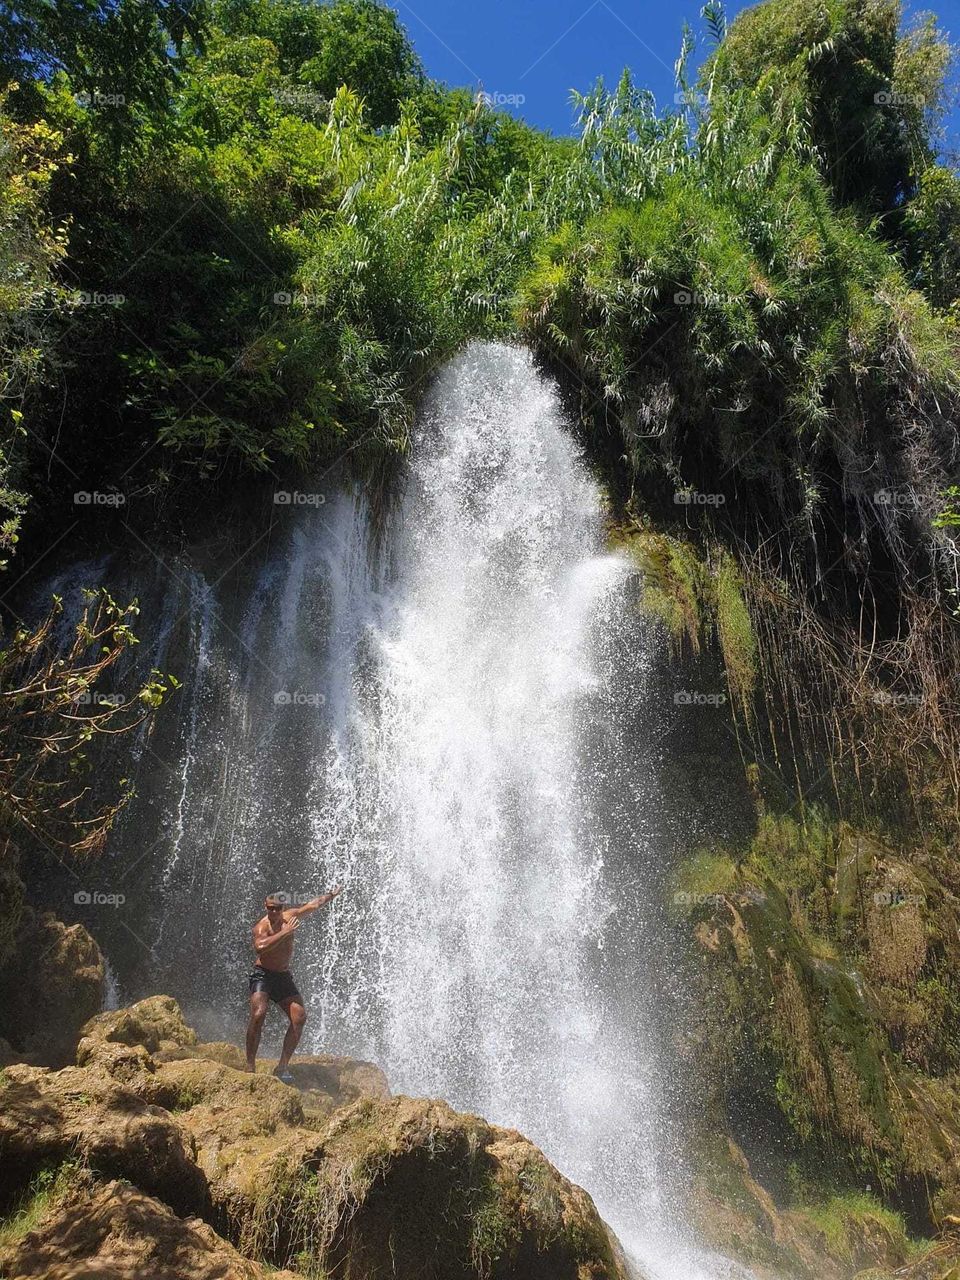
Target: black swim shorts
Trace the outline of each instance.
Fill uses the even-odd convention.
[[[290,971],[271,971],[257,966],[249,976],[249,991],[251,996],[259,992],[266,992],[272,1001],[279,1003],[291,998],[302,1004],[303,1002],[295,981]]]

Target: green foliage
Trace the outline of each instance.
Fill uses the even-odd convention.
[[[887,1247],[891,1254],[909,1257],[917,1251],[917,1245],[910,1239],[903,1216],[882,1205],[876,1197],[867,1192],[847,1191],[819,1201],[801,1203],[795,1207],[825,1238],[831,1256],[850,1262],[854,1261],[860,1243],[879,1233],[886,1237]]]
[[[85,112],[94,118],[101,134],[117,148],[135,142],[137,131],[167,112],[185,42],[201,40],[207,12],[205,0],[63,0],[55,5],[42,0],[18,0],[14,10],[7,4],[0,15],[0,78],[22,82],[24,89],[23,110],[34,108],[37,95],[33,82],[43,82],[58,74],[66,74]]]
[[[215,5],[215,19],[227,35],[253,35],[265,38],[277,51],[280,67],[292,83],[331,101],[341,86],[347,87],[364,101],[370,122],[375,128],[398,122],[401,103],[423,85],[423,69],[395,12],[374,0],[337,0],[324,4],[307,4],[297,0],[221,0]],[[291,91],[290,100],[296,102],[296,90]],[[300,95],[306,102],[309,92]]]
[[[4,105],[0,110],[0,511],[7,513],[0,523],[0,557],[12,550],[17,541],[20,518],[28,500],[22,489],[24,443],[31,428],[31,391],[48,372],[53,352],[44,322],[50,312],[65,304],[65,291],[57,286],[53,272],[65,253],[65,230],[51,220],[48,208],[49,187],[59,166],[64,163],[62,135],[43,121],[23,126],[10,118]],[[0,570],[7,560],[0,559]]]
[[[899,201],[912,194],[918,174],[931,159],[930,128],[942,112],[951,48],[929,15],[903,32],[900,0],[770,0],[740,13],[704,75],[710,84],[732,90],[769,85],[780,111],[798,114],[807,121],[811,139],[830,183],[843,203],[855,203],[869,213],[893,212]]]
[[[7,1217],[0,1221],[0,1247],[5,1247],[15,1243],[37,1227],[46,1214],[67,1195],[81,1173],[81,1166],[77,1160],[66,1160],[61,1165],[42,1168],[33,1177],[24,1193]]]
[[[906,208],[904,216],[906,255],[918,284],[938,308],[950,308],[960,297],[960,179],[955,172],[940,165],[930,165],[922,174],[916,195]]]

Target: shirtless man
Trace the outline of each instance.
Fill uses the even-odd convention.
[[[254,1073],[261,1035],[270,1000],[275,1001],[283,1008],[289,1020],[280,1058],[273,1073],[286,1083],[293,1084],[293,1079],[288,1070],[288,1063],[300,1039],[306,1019],[304,1004],[289,967],[293,950],[294,934],[302,919],[333,900],[342,892],[342,886],[299,907],[284,907],[281,895],[270,895],[265,900],[266,915],[253,927],[253,944],[256,955],[255,967],[249,978],[250,1014],[246,1036],[247,1070]]]

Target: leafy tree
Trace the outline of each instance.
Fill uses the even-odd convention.
[[[135,604],[122,609],[103,591],[87,593],[87,604],[65,649],[54,643],[55,624],[63,609],[58,598],[47,616],[34,629],[20,628],[6,638],[0,653],[0,826],[6,835],[28,833],[38,841],[77,854],[99,853],[115,818],[133,792],[125,785],[117,801],[105,802],[95,794],[88,777],[88,748],[94,740],[129,732],[144,721],[178,682],[157,672],[131,693],[105,692],[98,686],[136,639],[129,625],[138,611]]]
[[[165,114],[185,42],[201,43],[207,12],[205,0],[57,0],[17,0],[17,4],[0,3],[0,76],[22,83],[27,91],[19,110],[34,113],[39,105],[34,83],[46,83],[58,74],[64,74],[83,105],[98,117],[103,133],[118,143],[131,141],[144,119]]]
[[[805,119],[829,183],[842,203],[856,204],[869,214],[889,213],[914,192],[922,170],[932,160],[931,134],[943,113],[946,80],[953,50],[932,17],[925,17],[903,32],[900,0],[769,0],[740,13],[705,69],[704,82],[733,90],[768,86],[784,109],[797,113]]]
[[[363,99],[370,122],[376,127],[397,123],[401,102],[423,83],[422,67],[395,12],[376,0],[333,0],[329,3],[317,3],[313,0],[220,0],[215,13],[225,33],[261,36],[271,41],[277,51],[280,68],[295,83],[330,101],[340,86],[345,86]]]
[[[43,434],[44,426],[33,419],[36,388],[48,374],[52,353],[48,321],[51,312],[67,306],[65,290],[55,283],[54,271],[66,252],[66,228],[51,221],[48,209],[49,184],[65,160],[62,135],[44,121],[20,125],[0,110],[0,508],[8,514],[0,524],[0,556],[10,551],[17,541],[19,524],[28,497],[20,488],[31,453],[30,435]]]
[[[960,180],[956,173],[940,165],[930,165],[922,175],[917,193],[906,209],[904,236],[906,257],[913,270],[916,281],[935,305],[947,309],[960,298]]]

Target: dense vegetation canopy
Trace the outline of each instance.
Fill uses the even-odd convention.
[[[395,13],[373,0],[77,0],[61,6],[33,0],[0,10],[0,59],[5,87],[0,158],[1,543],[9,556],[25,510],[29,538],[57,528],[74,489],[97,486],[167,512],[180,502],[215,510],[238,478],[298,468],[313,475],[344,461],[369,482],[383,483],[409,444],[415,405],[434,368],[471,336],[521,337],[533,344],[570,393],[585,439],[626,523],[684,527],[689,511],[678,495],[707,494],[694,537],[702,566],[684,577],[686,627],[708,605],[738,700],[747,709],[758,656],[751,625],[779,635],[782,621],[748,616],[741,594],[758,573],[813,657],[850,684],[920,679],[941,758],[952,749],[940,695],[952,676],[958,599],[956,439],[960,188],[941,130],[953,65],[953,49],[932,16],[906,25],[897,0],[768,0],[727,25],[718,4],[703,9],[701,34],[680,32],[676,98],[663,108],[629,76],[578,95],[578,136],[554,138],[426,76]],[[823,625],[855,627],[839,647]],[[718,583],[734,611],[717,611]]]

